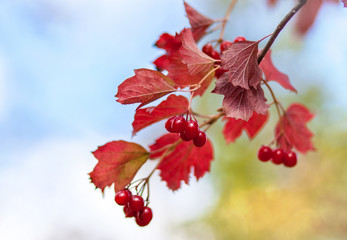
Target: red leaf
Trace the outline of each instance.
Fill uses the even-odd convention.
[[[122,141],[113,141],[99,147],[93,154],[98,161],[93,171],[89,173],[91,180],[97,188],[100,188],[103,192],[106,186],[111,186],[114,182],[114,187],[116,192],[123,189],[131,182],[140,167],[145,163],[149,156],[148,151],[141,146],[135,143]]]
[[[307,1],[305,5],[300,10],[297,17],[296,25],[296,29],[299,34],[304,35],[310,28],[312,26],[321,7],[323,2],[323,0],[309,0],[311,1]]]
[[[173,36],[167,33],[163,33],[159,38],[155,44],[158,48],[165,49],[166,51],[177,50],[180,48],[181,44],[181,42],[176,40],[177,39]]]
[[[155,64],[157,71],[162,71],[168,68],[166,67],[169,65],[169,61],[167,55],[163,55],[159,57],[153,62]]]
[[[182,58],[182,62],[187,65],[189,72],[190,75],[195,75],[200,73],[207,74],[213,66],[215,61],[215,60],[204,53],[198,48],[194,39],[193,38],[192,30],[188,29],[187,30],[183,32],[182,46],[181,47],[179,51]]]
[[[192,76],[189,72],[188,66],[185,64],[179,50],[176,45],[171,44],[172,48],[166,48],[167,54],[164,56],[168,57],[165,60],[163,56],[157,59],[155,62],[159,68],[165,67],[168,72],[168,77],[173,80],[177,87],[185,88],[190,86],[193,88],[203,79],[210,69],[193,75]],[[215,74],[210,74],[204,81],[199,89],[194,92],[194,95],[202,95],[210,84]],[[187,29],[183,29],[180,34],[176,34],[175,39],[176,42],[183,42],[183,37],[188,30]]]
[[[164,156],[160,163],[158,167],[162,180],[167,182],[167,186],[174,191],[180,188],[182,179],[187,185],[189,182],[189,177],[191,169],[194,168],[194,174],[197,180],[210,170],[210,163],[213,159],[213,148],[211,143],[208,139],[206,143],[202,148],[195,147],[192,141],[186,142],[180,142],[171,152]],[[152,152],[156,150],[160,149],[168,145],[176,142],[180,139],[178,134],[167,134],[156,140],[156,141],[150,148]],[[151,155],[151,158],[157,158],[163,155],[164,151]]]
[[[344,7],[347,7],[347,0],[342,0],[342,1],[344,5]]]
[[[262,79],[262,72],[258,65],[257,61],[258,45],[259,41],[241,41],[233,44],[226,50],[223,53],[221,57],[221,67],[226,70],[227,70],[228,80],[230,82],[235,86],[239,86],[245,89],[250,89],[250,86],[256,88]]]
[[[226,118],[227,122],[224,127],[223,132],[225,138],[227,142],[227,143],[234,142],[239,136],[240,138],[243,129],[246,131],[250,139],[253,139],[256,135],[262,128],[265,124],[268,119],[268,114],[264,115],[253,112],[253,114],[251,118],[247,121],[246,121],[239,119],[237,120],[233,118]]]
[[[315,150],[311,141],[311,137],[313,136],[312,132],[308,129],[306,125],[314,116],[306,107],[300,104],[294,103],[287,109],[285,114],[278,123],[276,127],[276,131],[275,132],[278,139],[277,140],[278,145],[285,150],[290,150],[291,146],[295,147],[299,152],[305,153],[309,150]]]
[[[198,12],[188,4],[185,2],[184,1],[185,10],[187,14],[188,19],[190,23],[195,41],[197,41],[206,34],[206,31],[209,26],[215,22],[211,19],[206,17]]]
[[[224,97],[222,105],[227,117],[248,121],[252,115],[254,111],[260,114],[265,115],[267,111],[268,107],[262,88],[258,85],[256,89],[252,87],[248,90],[238,86],[233,86],[233,84],[228,81],[228,74],[224,74],[217,80],[215,88],[212,92],[218,94],[224,95]]]
[[[116,97],[118,98],[117,101],[123,104],[141,103],[138,108],[158,99],[167,94],[171,93],[175,91],[174,84],[171,79],[161,73],[160,72],[148,69],[136,69],[135,72],[135,76],[129,78],[119,85],[118,90]]]
[[[171,116],[178,115],[183,113],[187,110],[188,106],[188,101],[185,97],[181,96],[177,96],[172,94],[167,99],[162,102],[156,107],[152,107],[140,109],[137,109],[135,114],[134,121],[132,124],[133,128],[133,136],[139,131],[144,128],[152,124],[167,118]]]
[[[259,66],[262,70],[265,76],[267,82],[268,81],[275,81],[280,84],[280,85],[286,89],[296,92],[298,91],[291,85],[291,84],[287,75],[279,71],[273,64],[271,58],[271,51],[270,49],[263,59]]]

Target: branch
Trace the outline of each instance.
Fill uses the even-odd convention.
[[[260,63],[266,54],[281,31],[289,21],[297,12],[301,7],[305,5],[306,1],[307,0],[299,0],[299,2],[284,18],[279,24],[273,33],[271,37],[268,41],[265,47],[264,47],[259,55],[257,61],[259,65]]]
[[[218,41],[222,42],[221,41],[223,40],[225,27],[227,22],[229,18],[229,16],[232,10],[237,2],[237,0],[232,0],[227,10],[224,18],[223,19],[223,20],[221,28],[220,36]]]

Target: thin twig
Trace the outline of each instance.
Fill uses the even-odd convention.
[[[262,50],[257,59],[258,64],[260,64],[260,63],[266,54],[281,31],[289,21],[297,12],[301,7],[305,5],[306,1],[307,0],[299,0],[299,3],[292,9],[290,11],[283,19],[279,24],[275,30],[265,46]]]
[[[237,1],[238,0],[232,0],[227,10],[224,18],[223,19],[221,29],[219,40],[220,41],[222,41],[224,36],[224,32],[226,24],[229,18],[229,16]]]

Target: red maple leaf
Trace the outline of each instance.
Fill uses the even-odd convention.
[[[187,65],[188,69],[190,75],[195,75],[201,73],[206,74],[210,71],[214,64],[215,60],[204,53],[199,49],[193,37],[192,31],[188,28],[183,34],[182,41],[182,45],[179,51],[182,58],[182,62]]]
[[[247,121],[246,121],[239,119],[230,118],[226,118],[227,121],[224,127],[223,132],[225,138],[227,142],[227,143],[234,142],[235,142],[235,140],[241,136],[242,130],[244,130],[247,132],[249,139],[253,139],[256,135],[262,128],[265,124],[268,119],[268,114],[264,115],[254,112],[251,118]]]
[[[314,150],[313,143],[312,145],[311,139],[313,135],[306,125],[314,116],[306,107],[297,103],[295,103],[289,106],[284,115],[277,124],[275,132],[277,138],[277,142],[279,146],[285,150],[289,150],[292,146],[296,148],[299,152],[305,153],[310,150]]]
[[[225,70],[227,70],[228,81],[232,83],[235,86],[239,86],[245,89],[250,89],[251,85],[255,89],[262,79],[262,72],[258,65],[257,61],[258,45],[259,41],[241,41],[233,44],[226,50],[223,53],[221,57],[221,67]]]
[[[167,186],[174,191],[180,188],[182,179],[187,185],[189,182],[189,176],[193,167],[194,169],[194,175],[197,180],[210,170],[210,164],[213,159],[213,148],[211,143],[208,139],[206,143],[202,148],[195,147],[192,141],[186,142],[181,142],[172,150],[168,153],[165,154],[158,167],[162,180],[167,182]],[[154,144],[150,146],[152,152],[179,141],[180,138],[178,134],[174,134],[170,133],[163,136],[156,140]],[[152,159],[157,158],[163,156],[165,150],[150,156]]]
[[[234,86],[232,83],[228,82],[228,74],[223,74],[218,80],[217,78],[215,89],[211,92],[218,94],[224,95],[223,104],[222,102],[223,109],[227,117],[248,121],[252,115],[254,111],[260,114],[265,115],[269,106],[266,103],[266,99],[263,91],[260,85],[255,88],[246,89],[239,86]]]
[[[133,124],[132,122],[133,130],[133,136],[139,131],[144,128],[152,124],[172,116],[181,114],[187,111],[188,105],[188,101],[186,97],[182,96],[177,96],[173,94],[168,96],[168,98],[155,107],[151,107],[139,109],[137,109],[135,114]]]
[[[206,30],[215,22],[213,20],[201,14],[184,1],[185,10],[187,14],[188,19],[192,29],[193,34],[195,41],[197,41],[206,34]]]
[[[259,66],[262,70],[265,76],[266,81],[274,81],[278,83],[283,87],[286,89],[296,92],[298,91],[291,85],[291,84],[287,75],[279,71],[273,64],[271,58],[271,51],[270,49],[263,59]]]
[[[95,167],[91,173],[89,173],[91,180],[97,188],[100,188],[103,192],[106,186],[110,186],[114,183],[115,193],[121,190],[131,182],[140,167],[145,163],[149,156],[149,152],[141,146],[135,143],[123,141],[113,141],[99,147],[93,154],[98,161]]]
[[[174,82],[169,78],[160,72],[148,69],[135,69],[135,76],[129,78],[119,85],[118,89],[118,93],[116,95],[117,101],[123,104],[141,103],[138,108],[158,99],[165,95],[176,91]]]

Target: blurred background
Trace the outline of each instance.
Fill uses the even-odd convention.
[[[293,170],[258,161],[255,155],[260,144],[271,142],[276,115],[272,114],[268,124],[253,142],[243,136],[234,144],[226,144],[221,134],[222,124],[217,124],[208,131],[215,148],[215,159],[210,173],[198,182],[192,178],[189,184],[173,194],[155,174],[151,183],[151,206],[155,215],[149,226],[140,229],[132,219],[125,219],[122,209],[114,203],[114,192],[109,188],[104,195],[90,183],[88,174],[97,162],[90,152],[107,142],[120,139],[148,145],[163,133],[164,125],[163,121],[143,131],[131,139],[131,125],[136,106],[123,106],[116,102],[114,96],[120,83],[132,75],[135,68],[153,68],[152,61],[163,53],[152,45],[163,32],[173,34],[188,26],[182,1],[128,0],[31,0],[1,0],[0,6],[0,239],[8,240],[115,239],[327,239],[347,239],[347,123],[347,97],[346,93],[347,67],[347,9],[331,1],[324,1],[312,26],[304,36],[295,33],[295,17],[280,35],[272,48],[273,61],[280,70],[288,75],[299,93],[294,95],[272,83],[278,97],[286,107],[293,101],[305,103],[317,117],[308,125],[315,134],[313,141],[317,150],[306,155],[299,155],[299,163]],[[296,1],[280,0],[274,7],[268,7],[265,0],[243,0],[238,2],[227,25],[225,38],[232,40],[237,36],[243,36],[250,40],[257,40],[271,33]],[[214,19],[223,17],[230,1],[191,0],[187,2],[202,13]],[[221,96],[208,96],[196,100],[195,107],[203,113],[212,114],[221,103]],[[138,175],[147,174],[155,166],[149,162]],[[201,44],[218,36],[218,32],[202,39]]]

